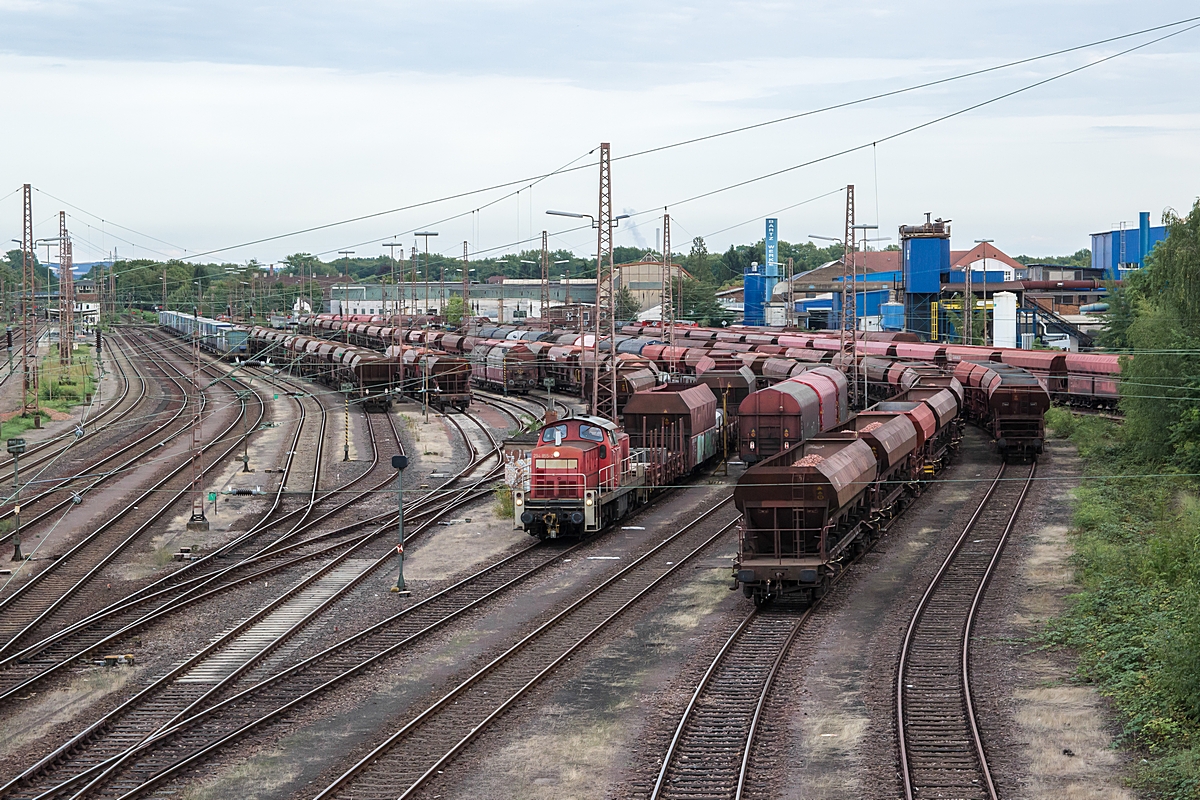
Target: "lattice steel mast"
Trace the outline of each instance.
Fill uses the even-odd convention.
[[[850,396],[855,397],[857,391],[858,363],[856,352],[856,330],[857,326],[856,313],[857,296],[856,292],[855,247],[854,237],[855,213],[854,185],[848,185],[846,189],[846,205],[843,268],[843,275],[841,349],[844,364],[849,370]]]
[[[672,360],[670,366],[670,372],[675,373],[675,367],[673,359],[675,343],[675,317],[674,280],[671,262],[671,244],[670,215],[664,212],[663,223],[663,270],[661,279],[660,300],[660,318],[668,344],[672,349]]]
[[[613,224],[611,194],[610,143],[601,143],[600,150],[599,212],[596,221],[598,230],[596,300],[594,315],[594,340],[592,344],[593,365],[592,384],[592,413],[617,422],[617,374],[616,370],[615,311],[616,293],[614,287],[613,252]],[[609,356],[607,373],[601,377],[601,340],[606,339],[605,345]]]
[[[37,356],[36,285],[36,257],[34,246],[31,184],[23,184],[23,239],[22,243],[23,267],[22,300],[21,306],[23,342],[22,346],[23,390],[22,412],[24,416],[34,415],[35,425],[39,420],[39,386]]]
[[[73,298],[73,258],[72,247],[67,228],[65,211],[60,211],[59,262],[59,279],[60,319],[59,348],[60,366],[70,366],[74,339],[73,318],[74,303]]]

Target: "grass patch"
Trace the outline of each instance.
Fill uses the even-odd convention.
[[[1052,409],[1046,422],[1055,435],[1075,442],[1084,461],[1086,479],[1077,491],[1074,518],[1075,569],[1081,589],[1064,615],[1052,621],[1044,635],[1051,644],[1072,647],[1079,655],[1079,677],[1112,699],[1124,718],[1124,744],[1142,750],[1134,776],[1137,787],[1167,800],[1200,797],[1200,485],[1194,477],[1178,474],[1168,465],[1140,460],[1124,439],[1124,430],[1111,420]]]
[[[10,438],[20,437],[25,432],[35,427],[34,415],[25,416],[18,415],[0,424],[0,439],[6,440]],[[43,412],[39,412],[38,416],[42,419],[43,423],[48,422],[50,418],[49,415]]]
[[[43,405],[62,411],[86,401],[87,396],[94,392],[94,377],[90,368],[90,359],[86,356],[90,348],[81,348],[84,352],[75,354],[70,365],[61,365],[56,354],[43,359],[39,376],[39,402]]]
[[[493,493],[494,499],[493,510],[498,517],[505,518],[512,518],[514,513],[514,501],[512,489],[507,485],[502,483],[496,486]]]

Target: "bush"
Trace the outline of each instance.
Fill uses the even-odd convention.
[[[1051,622],[1046,634],[1050,642],[1072,647],[1079,653],[1079,675],[1109,697],[1124,716],[1127,742],[1143,749],[1146,756],[1136,774],[1137,785],[1166,798],[1192,798],[1200,784],[1200,506],[1195,479],[1187,475],[1172,476],[1156,463],[1144,460],[1142,452],[1124,443],[1125,429],[1111,421],[1088,415],[1065,419],[1060,409],[1047,414],[1047,422],[1059,436],[1068,432],[1084,459],[1087,478],[1077,491],[1073,534],[1077,577],[1082,589],[1065,615]]]

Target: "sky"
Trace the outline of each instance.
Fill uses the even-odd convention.
[[[1087,67],[1182,26],[654,153],[621,158],[645,150],[908,87],[1197,16],[1191,3],[1033,2],[914,3],[662,2],[555,3],[527,0],[408,2],[168,3],[139,0],[0,0],[0,83],[8,113],[0,132],[0,237],[21,238],[21,184],[33,185],[35,237],[57,236],[58,211],[68,211],[76,262],[118,256],[274,263],[291,253],[379,255],[385,241],[413,247],[415,231],[432,230],[430,251],[486,257],[538,246],[546,229],[552,246],[592,256],[597,238],[586,222],[546,215],[548,209],[596,214],[598,143],[611,142],[613,203],[622,220],[615,243],[652,248],[670,212],[673,251],[684,252],[702,235],[711,253],[762,238],[765,217],[777,216],[784,241],[842,235],[846,184],[855,185],[857,222],[878,225],[877,238],[896,241],[898,225],[923,222],[925,212],[953,221],[952,247],[965,249],[985,237],[1010,254],[1057,255],[1089,246],[1089,235],[1149,212],[1156,223],[1168,207],[1186,214],[1200,191],[1200,28]],[[1079,71],[1022,92],[1024,87],[1080,67]]]

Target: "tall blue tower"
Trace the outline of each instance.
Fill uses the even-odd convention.
[[[753,263],[744,270],[743,282],[744,312],[744,325],[765,325],[765,304],[770,300],[773,290],[779,279],[778,262],[778,221],[774,218],[767,218],[764,242],[765,248],[763,264]]]
[[[902,267],[905,290],[905,328],[927,340],[937,340],[939,333],[938,316],[942,274],[950,272],[950,220],[929,220],[930,214],[926,214],[926,222],[921,225],[901,226],[899,231],[901,245]]]

